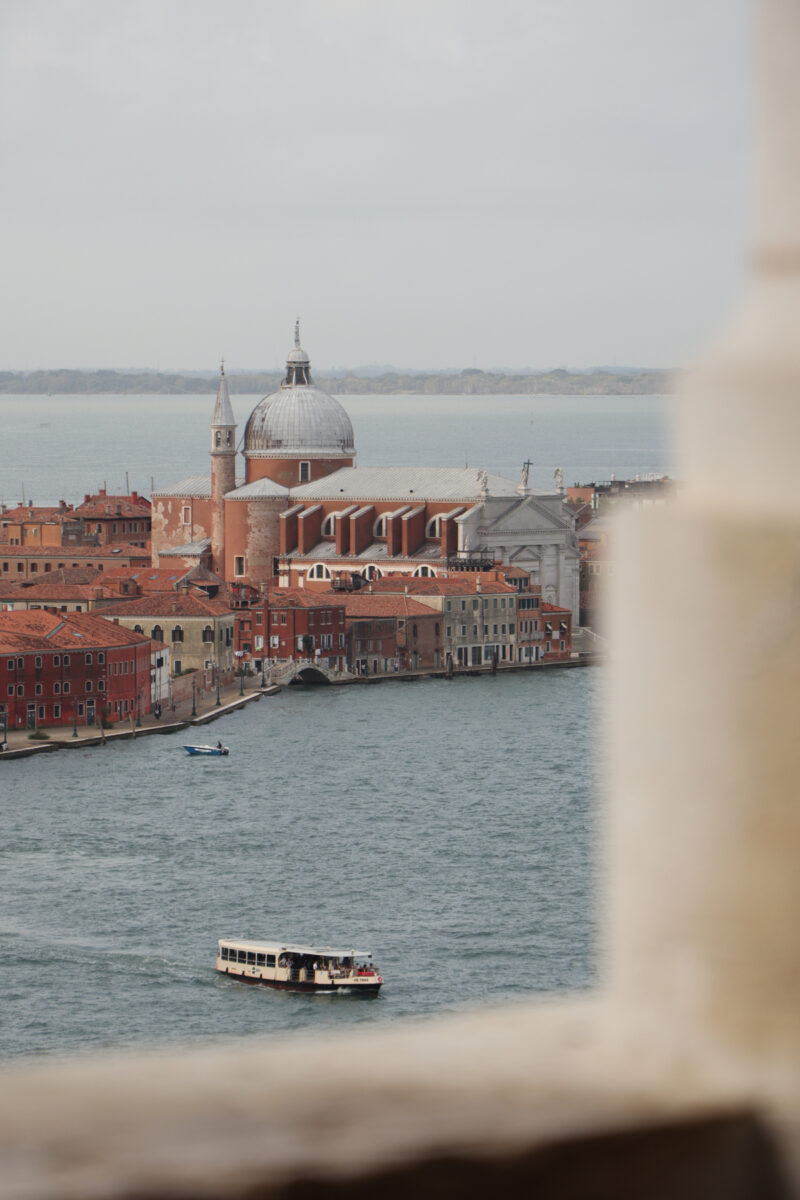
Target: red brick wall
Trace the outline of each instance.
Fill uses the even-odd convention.
[[[307,461],[310,465],[310,476],[308,483],[324,477],[339,469],[352,466],[354,461],[353,457],[315,458],[305,459],[301,454],[294,458],[266,458],[246,457],[246,482],[249,483],[262,478],[269,478],[287,488],[300,486],[300,462]]]
[[[423,505],[404,515],[401,519],[402,533],[402,540],[401,551],[404,557],[411,557],[425,541],[426,510]]]
[[[366,506],[353,514],[349,519],[350,529],[350,554],[359,554],[372,542],[372,531],[375,519],[375,511],[374,506]]]
[[[298,521],[298,554],[305,554],[321,540],[321,529],[324,513],[321,505],[315,505],[300,514]]]

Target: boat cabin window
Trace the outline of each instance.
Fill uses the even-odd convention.
[[[269,967],[274,967],[276,962],[275,954],[266,954],[266,965]]]
[[[256,956],[255,952],[247,952],[246,958],[249,965],[255,965],[256,961]]]
[[[220,951],[220,955],[221,959],[227,961],[228,959],[228,947],[223,946]]]
[[[266,957],[264,953],[257,953],[256,958],[256,965],[261,966],[265,966],[266,962],[265,961]]]

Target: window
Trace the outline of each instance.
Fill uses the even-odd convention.
[[[61,686],[60,682],[56,681],[53,685],[53,690],[54,694],[60,694],[61,690]]]
[[[266,966],[266,957],[265,953],[256,953],[256,966]]]
[[[35,685],[35,695],[39,696],[43,694],[43,686],[40,682]]]
[[[92,661],[93,661],[91,653],[85,653],[85,665],[92,665]]]
[[[53,658],[53,666],[56,667],[60,666],[60,656],[58,655],[54,655]]]
[[[269,967],[275,967],[276,963],[276,959],[274,954],[266,954],[266,965]]]
[[[43,721],[45,717],[45,705],[39,705],[37,709],[37,718],[39,721]]]
[[[42,656],[35,656],[35,668],[40,669],[42,666]]]
[[[240,577],[245,575],[245,560],[244,556],[234,556],[234,575]]]
[[[442,521],[441,516],[435,516],[427,523],[426,530],[426,538],[437,538],[441,537],[441,525]]]
[[[308,482],[310,479],[310,461],[301,461],[299,464],[299,482]]]
[[[7,686],[7,692],[8,696],[14,696],[15,692],[15,687],[12,683]]]
[[[436,573],[432,568],[426,565],[418,566],[413,572],[412,577],[432,578],[435,577]]]
[[[23,696],[24,694],[24,689],[23,685],[17,685],[17,695],[19,696]]]
[[[179,624],[172,628],[171,639],[173,643],[179,642],[183,642],[184,638],[182,627]]]
[[[61,715],[61,705],[57,703],[53,705],[53,719],[60,719]]]
[[[385,514],[378,517],[373,526],[373,537],[383,538],[387,536],[387,517]]]
[[[181,660],[174,660],[173,666],[175,675],[180,675],[182,671],[182,664]]]
[[[182,523],[186,525],[191,524],[191,507],[187,505],[182,507]]]
[[[105,690],[105,680],[101,679],[97,681],[97,689],[101,692]]]
[[[239,963],[246,963],[247,959],[247,955],[245,951],[239,949],[237,957]]]
[[[307,577],[310,580],[329,580],[331,577],[331,573],[328,567],[322,563],[316,563],[308,570]]]
[[[335,514],[329,514],[324,520],[321,529],[322,536],[327,537],[333,537],[335,533]]]
[[[105,664],[105,656],[104,652],[98,652],[97,659],[98,664],[103,665]]]
[[[212,626],[209,625],[204,628],[202,634],[202,642],[207,643],[213,643],[214,639]]]
[[[151,631],[151,639],[158,642],[163,642],[163,628],[159,625],[155,625]]]
[[[361,572],[362,578],[367,580],[382,579],[382,571],[374,564],[370,564]]]
[[[18,657],[20,658],[17,658],[17,668],[21,670],[22,669],[24,668],[24,661],[22,657]]]
[[[466,625],[461,624],[463,625],[460,625],[460,636],[465,638],[467,629]]]
[[[85,683],[85,690],[87,693],[92,691],[92,681],[88,679]]]
[[[77,713],[78,717],[84,717],[85,707],[83,702],[79,702],[77,705]]]
[[[141,634],[144,632],[142,626],[138,624],[137,623],[134,627],[134,632]]]
[[[71,685],[69,681],[65,681],[63,684],[63,693],[66,694],[70,693]]]
[[[7,662],[7,668],[10,672],[14,670],[14,659],[8,659]]]

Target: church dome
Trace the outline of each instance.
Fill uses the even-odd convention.
[[[331,396],[313,385],[310,373],[308,356],[299,343],[299,320],[295,328],[295,345],[287,360],[287,374],[279,390],[262,399],[252,412],[247,423],[244,442],[245,455],[252,454],[273,457],[295,457],[308,454],[329,457],[341,455],[351,456],[354,452],[354,436],[351,422],[343,406]]]

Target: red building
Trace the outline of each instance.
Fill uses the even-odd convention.
[[[442,639],[443,622],[440,614],[429,606],[405,595],[386,595],[362,591],[344,596],[347,622],[348,666],[355,674],[370,675],[391,674],[403,671],[419,671],[438,670],[443,666]]]
[[[151,691],[151,639],[89,614],[65,614],[41,611],[0,612],[0,717],[10,729],[73,724],[92,725],[104,718],[115,721],[149,711]]]
[[[255,671],[261,671],[265,662],[294,659],[323,659],[329,669],[342,669],[346,661],[346,626],[344,605],[338,597],[322,597],[318,594],[299,590],[270,591],[264,599],[246,608],[235,608],[235,648],[240,661],[250,664]]]

